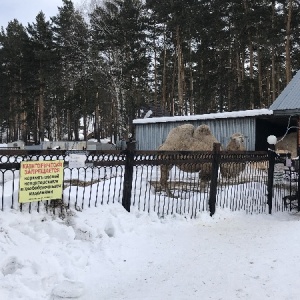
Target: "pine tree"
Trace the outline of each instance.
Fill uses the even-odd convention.
[[[44,141],[45,129],[47,127],[48,137],[50,139],[50,132],[54,130],[51,127],[51,113],[45,114],[45,112],[51,112],[54,105],[52,102],[54,91],[52,91],[54,79],[56,75],[57,66],[56,62],[58,57],[54,49],[53,38],[53,34],[50,22],[45,20],[45,16],[43,12],[40,12],[36,18],[36,23],[28,24],[27,30],[30,37],[30,45],[34,58],[32,72],[33,70],[34,84],[33,88],[35,96],[37,95],[32,108],[33,115],[31,125],[34,135],[34,139],[36,142],[40,141]]]
[[[6,30],[2,28],[0,36],[2,71],[5,73],[1,75],[5,78],[4,86],[6,90],[5,95],[6,101],[4,100],[6,106],[4,111],[8,112],[6,119],[6,123],[9,129],[8,132],[8,141],[22,139],[26,141],[27,137],[27,132],[26,101],[27,103],[26,86],[30,83],[30,78],[27,76],[28,72],[28,63],[31,59],[30,54],[27,50],[28,42],[28,37],[24,27],[16,19],[8,23]]]
[[[97,6],[91,15],[91,31],[93,39],[92,43],[95,56],[98,60],[98,65],[101,72],[109,78],[110,92],[112,99],[112,110],[115,118],[114,122],[118,137],[128,134],[129,128],[138,106],[144,100],[147,81],[147,66],[148,62],[146,50],[144,23],[142,17],[142,6],[140,1],[127,0],[123,1],[116,1],[105,1],[103,7]]]
[[[169,94],[170,99],[166,101],[166,83],[164,82],[162,87],[163,101],[169,102],[169,107],[172,111],[172,114],[186,114],[193,110],[193,71],[192,65],[188,62],[193,54],[194,50],[192,46],[193,40],[193,36],[195,36],[194,26],[195,22],[195,16],[197,13],[198,1],[189,0],[184,2],[180,0],[159,1],[153,0],[147,0],[146,5],[151,11],[157,23],[165,24],[164,43],[168,42],[169,37],[172,44],[171,48],[166,45],[164,47],[163,57],[167,54],[167,47],[172,55],[172,60],[176,62],[176,69],[173,61],[172,64],[172,89]],[[163,69],[164,71],[163,80],[166,81],[166,63],[165,58],[163,58]],[[177,84],[177,88],[175,91],[175,79]],[[185,75],[189,72],[189,76]],[[175,97],[177,101],[173,101]]]
[[[68,127],[64,128],[67,132],[69,141],[73,138],[73,132],[75,135],[75,139],[78,140],[78,121],[80,117],[86,113],[85,109],[87,100],[84,95],[80,95],[76,99],[75,94],[75,89],[77,89],[77,85],[82,84],[82,79],[87,77],[89,63],[88,62],[89,58],[88,53],[89,42],[88,31],[88,27],[82,16],[75,10],[73,2],[69,0],[63,0],[63,6],[58,8],[59,12],[57,16],[51,18],[53,25],[55,47],[59,55],[59,63],[61,66],[59,77],[61,89],[61,93],[58,96],[62,104],[60,108],[59,114],[63,114],[63,118],[65,121],[57,123],[60,128],[60,124],[66,123]],[[82,89],[81,93],[85,93]]]

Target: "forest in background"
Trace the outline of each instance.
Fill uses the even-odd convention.
[[[68,140],[79,140],[79,129],[83,130],[84,138],[88,139],[88,120],[93,120],[93,137],[97,139],[109,137],[114,141],[126,137],[133,131],[132,120],[144,116],[145,112],[152,110],[152,116],[174,115],[188,115],[260,108],[268,108],[299,69],[300,63],[300,1],[294,0],[269,1],[263,0],[164,0],[115,0],[105,1],[95,0],[85,1],[85,6],[76,10],[72,0],[63,0],[57,15],[47,20],[42,10],[33,22],[23,26],[16,18],[9,22],[6,28],[0,28],[0,143],[5,135],[5,143],[22,139],[26,143],[39,143],[45,139],[60,140],[66,135]]]

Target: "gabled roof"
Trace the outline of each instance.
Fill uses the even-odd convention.
[[[274,115],[300,115],[300,72],[299,70],[296,74],[285,88],[273,103],[270,107],[269,109],[273,111]]]

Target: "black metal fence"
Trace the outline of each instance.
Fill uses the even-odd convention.
[[[14,150],[0,150],[0,190],[1,210],[12,208],[18,208],[29,211],[45,209],[57,214],[63,214],[65,210],[75,207],[78,211],[90,206],[105,205],[119,201],[129,211],[134,208],[148,212],[154,212],[161,216],[169,214],[179,214],[194,217],[201,211],[210,211],[211,216],[218,207],[227,208],[231,210],[244,210],[248,213],[262,213],[289,209],[283,202],[284,197],[295,194],[298,189],[298,180],[292,180],[291,175],[298,177],[296,173],[290,174],[292,169],[284,166],[284,161],[271,151],[257,152],[230,152],[220,151],[217,144],[214,151],[206,152],[176,152],[138,151],[134,150],[134,144],[128,144],[127,150],[121,151],[112,150],[104,151],[94,151],[82,152],[85,157],[85,166],[78,168],[70,168],[69,163],[70,155],[73,151],[52,150],[36,151]],[[53,201],[39,201],[21,205],[18,200],[20,161],[40,160],[38,161],[64,159],[64,174],[62,199]]]

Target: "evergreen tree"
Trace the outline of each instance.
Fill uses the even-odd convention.
[[[8,128],[8,141],[22,139],[26,141],[27,137],[27,124],[26,105],[27,101],[26,86],[30,83],[29,72],[29,66],[28,64],[31,60],[31,55],[28,49],[28,44],[29,40],[24,27],[16,20],[16,19],[8,23],[6,30],[2,28],[0,36],[1,62],[2,77],[4,78],[4,88],[5,90],[3,102],[4,108],[4,112],[9,112],[5,117]]]
[[[103,7],[97,6],[91,15],[91,31],[93,39],[93,51],[98,59],[98,64],[100,71],[109,78],[110,92],[112,99],[112,110],[115,117],[114,121],[119,137],[127,133],[138,106],[144,101],[147,81],[147,68],[148,60],[146,50],[146,37],[144,29],[144,22],[142,18],[142,6],[140,1],[127,0],[123,1],[114,0],[105,2]]]
[[[87,99],[83,96],[76,99],[74,92],[78,84],[82,84],[82,78],[86,78],[88,74],[88,52],[89,44],[88,27],[82,16],[75,10],[73,2],[69,0],[63,0],[63,6],[58,8],[59,12],[58,15],[52,18],[53,26],[55,47],[59,54],[59,58],[58,62],[61,67],[59,75],[60,85],[61,89],[59,94],[57,94],[58,99],[61,101],[62,105],[57,113],[62,114],[62,123],[58,120],[57,125],[59,128],[63,124],[67,124],[63,131],[64,131],[68,134],[68,138],[70,141],[75,133],[75,139],[78,140],[78,121],[85,112],[86,102]],[[61,127],[57,131],[62,132]]]
[[[36,18],[36,23],[29,24],[27,28],[30,38],[30,42],[31,50],[34,56],[33,59],[33,66],[32,70],[34,81],[32,88],[33,90],[35,100],[32,107],[32,116],[30,124],[34,135],[34,139],[36,142],[40,141],[44,141],[45,130],[47,127],[48,138],[51,138],[50,133],[53,129],[51,126],[51,118],[53,117],[50,112],[52,111],[55,104],[53,101],[55,92],[53,90],[55,76],[58,69],[57,62],[58,58],[57,54],[54,50],[53,37],[52,29],[49,21],[45,22],[45,15],[41,11]],[[49,112],[46,115],[45,112]]]
[[[268,107],[284,88],[300,65],[299,52],[300,35],[298,30],[300,19],[299,1],[291,0],[201,0],[169,0],[165,1],[151,0],[112,0],[104,2],[93,0],[94,5],[90,15],[89,26],[70,0],[63,0],[57,16],[51,18],[52,23],[46,21],[42,12],[36,17],[36,22],[28,25],[27,30],[16,20],[9,23],[6,29],[0,29],[0,123],[6,126],[9,140],[26,139],[32,131],[36,143],[44,139],[44,132],[52,133],[54,139],[60,139],[67,133],[69,139],[78,139],[79,119],[84,118],[84,134],[87,139],[87,118],[93,116],[95,129],[94,136],[98,139],[114,134],[114,138],[125,136],[131,129],[132,119],[139,116],[139,108],[148,104],[156,108],[160,105],[172,115],[176,115],[250,109]]]
[[[173,46],[168,50],[173,52],[171,60],[176,61],[176,69],[174,63],[172,63],[172,89],[170,93],[169,108],[174,107],[172,113],[183,114],[190,113],[191,109],[193,112],[193,97],[190,96],[193,94],[193,72],[192,65],[188,63],[189,59],[194,51],[192,46],[195,33],[194,29],[196,14],[197,16],[198,1],[190,0],[184,2],[180,0],[171,0],[162,2],[153,0],[146,1],[147,8],[151,10],[152,14],[157,22],[165,24],[165,29],[164,42],[169,40],[165,37],[170,37]],[[163,95],[165,95],[165,82],[163,85]],[[167,46],[165,45],[165,49],[163,55],[166,55],[166,50]],[[177,84],[177,88],[175,91],[175,77]],[[163,81],[167,78],[165,73]],[[166,72],[166,65],[164,68],[164,72]],[[167,63],[163,59],[164,65]],[[186,75],[187,71],[191,75]],[[174,97],[178,100],[174,102]]]

